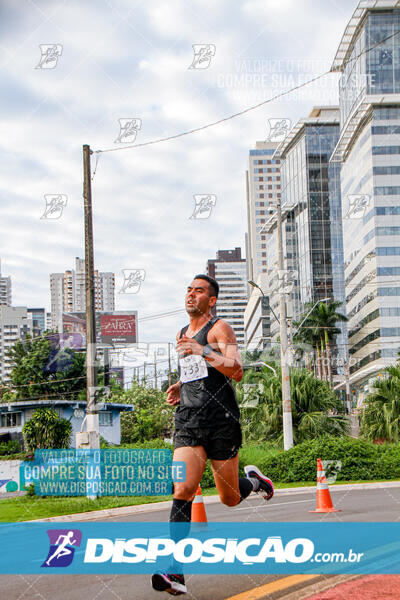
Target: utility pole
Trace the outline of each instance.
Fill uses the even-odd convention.
[[[155,387],[157,390],[157,364],[156,355],[156,351],[154,351],[154,371]]]
[[[86,396],[87,400],[86,417],[86,439],[81,437],[81,443],[90,449],[99,449],[99,420],[97,404],[97,374],[96,351],[96,331],[95,314],[94,291],[94,259],[93,236],[92,207],[91,178],[91,170],[90,159],[91,151],[89,145],[83,145],[83,169],[84,183],[83,187],[84,205],[85,243],[85,278],[86,300],[86,363],[87,381]]]
[[[291,404],[290,374],[288,360],[288,341],[287,324],[286,303],[284,287],[284,271],[283,248],[282,224],[281,201],[279,197],[277,200],[277,224],[278,246],[279,291],[280,297],[280,335],[281,357],[282,387],[282,408],[283,420],[284,450],[290,449],[293,445],[292,409]]]
[[[170,346],[170,342],[168,342],[168,386],[171,386],[172,377],[171,370],[171,361]]]
[[[104,385],[105,387],[109,386],[110,382],[110,378],[109,359],[109,350],[108,348],[104,348]]]
[[[346,410],[350,415],[351,413],[351,407],[350,386],[350,378],[349,380],[350,370],[349,363],[347,363],[344,367],[345,380],[346,384]]]

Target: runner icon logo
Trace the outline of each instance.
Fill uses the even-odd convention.
[[[82,531],[75,529],[56,529],[52,530],[46,530],[49,537],[50,545],[47,557],[41,567],[67,567],[72,563],[75,551],[75,547],[79,547],[81,545],[82,537]]]

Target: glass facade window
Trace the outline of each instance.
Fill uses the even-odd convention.
[[[351,311],[347,313],[347,316],[349,320],[353,318],[364,306],[370,302],[378,295],[376,290],[372,291],[374,292],[371,292],[362,298]]]
[[[380,308],[380,314],[382,317],[391,316],[400,316],[400,307],[386,307],[384,308]]]
[[[371,218],[375,216],[392,215],[400,215],[400,206],[393,206],[381,207],[379,206],[374,208],[366,214],[363,218],[363,225],[365,225]]]
[[[374,107],[373,112],[373,116],[374,120],[383,120],[400,119],[400,106],[386,106],[384,107]]]
[[[380,276],[391,276],[400,275],[400,267],[378,267],[377,270],[377,275]]]
[[[359,292],[375,278],[377,274],[375,270],[373,270],[367,274],[359,283],[354,286],[352,290],[346,297],[346,302],[350,302]]]
[[[250,151],[250,156],[256,156],[271,155],[271,157],[274,153],[274,150],[270,149],[253,149],[251,150]]]
[[[376,360],[383,358],[392,358],[397,356],[397,349],[382,349],[374,352],[361,359],[357,364],[350,367],[350,372],[351,374],[355,372],[370,363]]]
[[[345,281],[346,287],[362,269],[368,262],[371,259],[375,256],[375,252],[374,251],[367,254],[358,264],[351,272],[348,276]]]
[[[400,255],[400,247],[378,247],[377,249],[376,247],[376,252],[377,256],[385,256],[396,255]]]
[[[400,146],[396,145],[392,145],[390,146],[373,146],[372,149],[372,154],[375,155],[395,155],[400,154]]]
[[[394,33],[400,29],[400,11],[396,10],[386,12],[373,12],[368,15],[365,32],[367,47],[371,50],[365,54],[367,81],[367,93],[372,94],[400,93],[400,56],[398,50],[398,38]]]
[[[400,296],[400,287],[380,287],[378,290],[378,296]]]
[[[372,230],[365,236],[364,237],[364,244],[365,244],[369,241],[376,236],[391,236],[400,235],[400,227],[376,227],[376,228]]]
[[[305,123],[301,135],[285,154],[281,169],[282,191],[284,218],[283,236],[284,240],[285,268],[296,273],[291,295],[294,318],[298,318],[304,309],[304,303],[328,297],[340,301],[345,308],[343,243],[342,234],[342,214],[340,184],[340,164],[330,162],[330,158],[339,138],[339,124],[311,124]],[[276,255],[268,255],[271,272],[269,287],[272,306],[278,281],[272,274],[277,259]],[[341,333],[338,337],[334,352],[343,354],[346,328],[344,325]]]
[[[374,189],[374,194],[377,195],[399,195],[400,193],[400,186],[375,186]],[[388,214],[399,214],[396,212],[392,212],[394,213],[385,213]],[[385,214],[383,212],[379,214]],[[400,207],[395,207],[398,208]]]
[[[384,126],[372,126],[372,134],[375,135],[400,134],[400,126],[398,125],[386,125]]]
[[[391,175],[400,174],[400,166],[392,165],[388,166],[377,166],[373,167],[373,174],[376,175]]]
[[[377,309],[365,316],[355,328],[349,331],[349,339],[359,332],[365,325],[374,320],[380,317],[380,311],[381,310]]]

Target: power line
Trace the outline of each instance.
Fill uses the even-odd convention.
[[[288,94],[302,88],[311,83],[320,79],[331,72],[330,70],[313,78],[308,81],[276,95],[268,99],[229,116],[199,127],[177,134],[163,138],[161,138],[138,144],[127,146],[94,151],[94,153],[104,153],[148,146],[175,139],[189,135],[215,126],[243,115]]]
[[[80,389],[72,392],[68,392],[52,394],[47,394],[44,396],[43,394],[36,396],[31,396],[22,398],[18,398],[14,400],[11,400],[11,402],[16,403],[24,401],[36,400],[37,399],[46,400],[50,398],[63,398],[66,396],[70,396],[75,395],[83,391],[85,391],[85,387]],[[0,405],[8,404],[8,401],[0,403]],[[86,403],[86,398],[81,401]]]
[[[168,141],[183,137],[215,126],[243,115],[259,108],[293,92],[307,86],[316,81],[331,73],[338,72],[332,66],[329,70],[312,78],[306,82],[293,87],[255,105],[246,108],[229,116],[196,128],[170,136],[132,145],[121,147],[117,147],[94,151],[95,154],[105,153],[143,147]],[[349,59],[344,63],[344,68],[353,61],[355,61],[364,54],[366,54],[393,37],[398,34],[400,30],[396,31],[375,44],[369,48],[362,51],[354,57]]]
[[[13,387],[13,391],[15,389],[19,389],[23,387],[28,387],[40,385],[46,385],[64,382],[67,381],[82,379],[86,379],[86,374],[85,376],[81,376],[62,379],[57,380],[51,379],[53,380],[47,380],[40,382],[34,382],[27,384],[23,384]]]

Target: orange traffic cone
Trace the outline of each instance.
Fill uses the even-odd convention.
[[[311,510],[308,512],[317,513],[321,513],[340,512],[340,510],[333,507],[333,505],[328,485],[323,467],[322,461],[319,457],[317,460],[317,506],[316,510]]]
[[[200,485],[199,485],[194,499],[192,504],[191,519],[192,523],[207,523],[207,518],[203,498]]]

